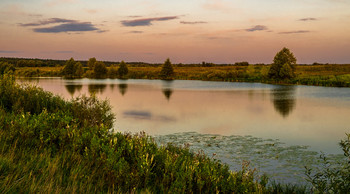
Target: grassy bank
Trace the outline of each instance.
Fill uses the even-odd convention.
[[[159,147],[144,133],[134,135],[111,132],[114,116],[108,103],[104,101],[99,101],[94,97],[83,97],[69,101],[66,101],[59,97],[32,86],[21,86],[16,84],[13,77],[4,75],[0,81],[0,193],[7,193],[29,192],[68,193],[74,192],[83,193],[147,191],[146,192],[206,193],[227,192],[262,192],[266,190],[265,186],[266,180],[258,181],[255,176],[254,171],[246,168],[239,172],[230,172],[227,166],[202,154],[191,153],[188,148],[177,147],[170,144]]]
[[[120,133],[113,133],[112,129],[114,117],[108,102],[99,100],[94,97],[82,97],[67,101],[37,87],[18,85],[12,76],[5,75],[0,77],[0,193],[9,193],[45,192],[52,193],[99,193],[114,192],[121,193],[132,192],[171,193],[298,193],[311,192],[310,188],[294,185],[268,184],[268,178],[264,176],[257,176],[256,170],[244,165],[241,171],[235,172],[230,171],[228,166],[201,153],[193,153],[186,147],[180,147],[169,144],[160,147],[150,137],[143,133],[133,135]],[[338,188],[334,189],[328,183],[330,175],[320,172],[317,176],[310,170],[309,178],[317,191],[342,191],[349,188],[349,184],[341,185],[337,184]],[[333,174],[332,180],[344,182],[349,180],[349,165],[342,165],[342,174]],[[349,149],[349,139],[345,148]]]
[[[296,65],[296,77],[289,80],[278,80],[268,79],[267,76],[269,65],[230,66],[218,66],[204,67],[180,65],[174,65],[174,72],[173,79],[184,80],[195,80],[216,81],[239,82],[256,82],[276,84],[310,85],[321,86],[350,87],[350,65]],[[64,67],[16,67],[15,75],[21,77],[58,77],[62,76],[61,72]],[[136,79],[161,79],[160,75],[161,67],[156,65],[148,66],[136,66],[128,65],[129,73],[123,78]],[[106,77],[114,78],[118,78],[118,76],[108,74]],[[88,68],[85,67],[83,71],[88,72]],[[89,77],[88,73],[83,75],[83,77]],[[115,67],[113,68],[109,67],[108,70],[115,69]]]

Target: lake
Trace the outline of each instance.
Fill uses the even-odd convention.
[[[117,131],[134,133],[143,131],[152,136],[161,144],[173,142],[179,145],[189,144],[194,151],[202,150],[211,157],[221,160],[229,165],[231,169],[236,170],[240,168],[240,164],[245,160],[251,161],[251,166],[256,167],[263,172],[268,172],[279,180],[286,182],[296,182],[301,181],[303,177],[304,165],[317,165],[318,156],[320,151],[330,155],[334,159],[340,159],[342,151],[338,144],[341,139],[345,138],[345,133],[350,133],[350,88],[319,87],[309,86],[287,86],[253,83],[214,82],[184,80],[165,81],[157,80],[129,80],[107,79],[103,80],[87,79],[66,80],[59,78],[36,78],[31,79],[20,79],[19,82],[28,82],[39,86],[46,90],[62,96],[67,99],[85,94],[96,93],[100,99],[108,99],[116,115],[115,130]]]

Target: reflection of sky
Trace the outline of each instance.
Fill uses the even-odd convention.
[[[58,79],[40,79],[38,85],[45,89],[64,96],[69,99],[72,95],[66,90],[65,85],[70,84],[83,85],[80,90],[75,91],[74,96],[89,93],[89,85],[102,85],[103,89],[98,95],[102,99],[109,99],[116,114],[115,128],[120,131],[126,131],[135,132],[144,131],[152,135],[158,135],[193,131],[208,134],[233,135],[251,135],[256,137],[278,139],[290,145],[311,145],[313,150],[339,153],[341,152],[337,144],[349,130],[350,101],[348,99],[350,92],[350,88],[336,88],[296,86],[291,90],[284,91],[286,87],[263,84],[237,83],[213,82],[189,81],[174,81],[167,85],[158,80],[103,80],[71,80],[67,81]],[[118,87],[120,83],[127,84],[127,90],[122,94]],[[171,95],[168,100],[164,95],[164,89],[171,90]],[[116,87],[106,87],[114,83]],[[283,112],[288,113],[283,116]],[[276,99],[278,104],[276,108]]]

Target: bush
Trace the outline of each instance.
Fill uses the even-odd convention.
[[[348,193],[350,190],[350,134],[347,134],[347,138],[341,141],[340,144],[346,158],[346,160],[342,162],[335,164],[330,163],[328,158],[324,155],[319,156],[323,161],[323,167],[314,173],[311,168],[306,167],[306,174],[308,178],[307,180],[312,184],[315,190],[321,193]]]

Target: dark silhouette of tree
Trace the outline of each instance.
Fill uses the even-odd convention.
[[[66,88],[69,94],[70,92],[71,96],[74,96],[74,94],[76,91],[80,91],[82,89],[82,85],[66,84],[68,85],[65,85]]]
[[[119,78],[124,78],[128,73],[128,68],[125,62],[123,61],[122,60],[119,66],[118,73],[118,75],[121,77]]]
[[[84,72],[82,65],[80,62],[75,62],[73,58],[71,58],[71,59],[67,61],[62,71],[63,76],[66,78],[81,78]]]
[[[107,69],[106,65],[102,62],[101,61],[97,61],[95,64],[94,69],[94,78],[101,79],[101,78],[105,78],[107,75],[108,70]]]
[[[162,91],[164,95],[167,99],[169,101],[171,96],[173,92],[173,90],[169,88],[164,88],[166,89],[162,89]]]
[[[128,85],[129,84],[122,83],[120,84],[118,84],[118,86],[119,90],[122,95],[123,97],[127,91]]]
[[[174,76],[174,71],[171,63],[169,57],[165,62],[162,67],[162,69],[160,73],[160,77],[163,79],[172,79],[173,74]]]
[[[88,66],[90,70],[94,70],[95,63],[97,62],[97,61],[95,57],[92,58],[91,57],[87,63],[87,67]]]
[[[105,90],[107,86],[107,84],[89,84],[88,86],[88,90],[90,94],[96,93],[100,93],[102,94]]]
[[[275,55],[273,62],[270,69],[268,73],[268,77],[270,78],[277,79],[288,79],[294,77],[294,74],[296,62],[297,61],[293,54],[289,49],[284,47],[284,48]],[[282,73],[281,71],[282,69]]]
[[[286,117],[291,113],[295,106],[295,87],[293,86],[278,86],[278,87],[272,90],[272,98],[275,110],[284,117]]]
[[[81,78],[83,76],[84,72],[82,64],[79,62],[78,61],[75,65],[75,77]]]
[[[63,76],[67,78],[74,78],[75,76],[75,65],[76,63],[74,59],[72,58],[70,58],[65,64],[65,65],[62,71]]]

